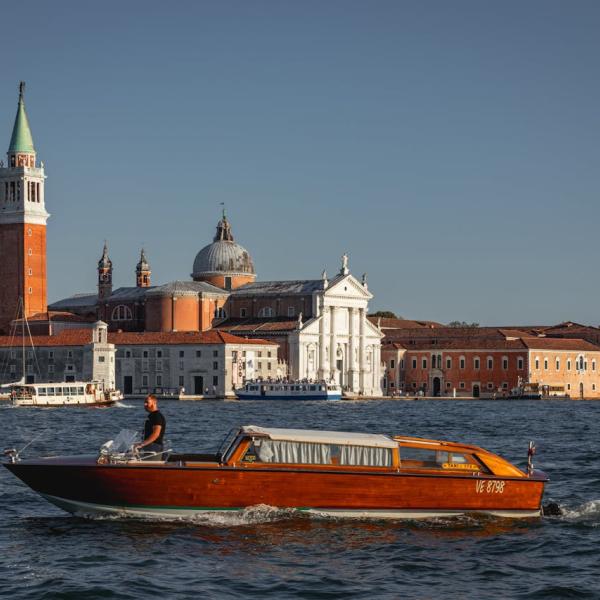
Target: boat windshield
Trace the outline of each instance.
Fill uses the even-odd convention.
[[[217,454],[224,457],[230,452],[240,430],[237,426],[234,428],[230,429],[223,439],[217,451]]]
[[[451,451],[418,447],[410,447],[400,446],[400,466],[404,469],[421,469],[454,470],[473,471],[490,472],[473,455],[460,452]]]

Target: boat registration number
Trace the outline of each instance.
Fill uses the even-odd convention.
[[[503,494],[505,487],[506,483],[505,481],[491,480],[480,480],[475,482],[476,493],[483,494],[485,493],[490,494]]]

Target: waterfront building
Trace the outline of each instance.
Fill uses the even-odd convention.
[[[115,389],[115,359],[116,347],[108,337],[107,325],[100,321],[93,324],[92,329],[64,329],[53,335],[45,335],[33,336],[25,340],[17,336],[0,336],[0,383],[12,383],[24,377],[26,383],[46,382],[91,381],[102,381],[105,389]]]
[[[508,396],[513,390],[529,385],[548,395],[582,398],[600,398],[600,346],[579,338],[548,337],[544,332],[554,328],[492,328],[404,327],[400,323],[383,329],[390,335],[384,341],[382,348],[384,367],[384,388],[387,395],[404,394],[421,394],[430,396],[495,397]]]
[[[0,336],[0,383],[11,383],[21,378],[24,363],[26,382],[103,381],[111,389],[118,388],[127,396],[138,396],[153,393],[164,396],[203,395],[222,397],[233,397],[235,388],[240,386],[245,379],[275,379],[285,376],[285,366],[278,362],[276,344],[260,339],[247,340],[222,332],[213,331],[202,333],[179,332],[166,334],[154,333],[109,332],[106,323],[98,322],[90,329],[64,329],[54,335],[33,336],[25,351],[25,363],[22,359],[22,340],[13,336]]]

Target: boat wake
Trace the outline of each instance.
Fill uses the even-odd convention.
[[[122,512],[111,514],[104,514],[88,513],[84,510],[75,512],[75,516],[93,520],[107,521],[122,520],[180,523],[189,523],[207,526],[222,527],[231,527],[252,525],[302,518],[302,513],[294,509],[282,509],[266,505],[255,505],[242,510],[226,511],[213,511],[191,515],[152,515],[134,514]]]
[[[118,401],[112,406],[115,408],[135,408],[135,406],[126,404],[126,403],[119,401]]]
[[[584,523],[596,527],[600,526],[600,500],[592,500],[572,509],[560,505],[561,510],[561,514],[558,518],[561,520],[578,523]]]

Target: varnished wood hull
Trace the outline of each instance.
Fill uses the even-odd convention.
[[[505,478],[464,475],[438,475],[392,472],[350,473],[346,471],[275,468],[221,467],[217,465],[195,466],[180,466],[175,464],[135,465],[98,465],[91,459],[45,459],[5,465],[20,479],[51,502],[70,512],[138,515],[143,516],[179,516],[211,511],[240,510],[258,504],[343,516],[387,518],[417,518],[479,512],[518,517],[539,516],[545,479],[542,475],[526,478]]]

